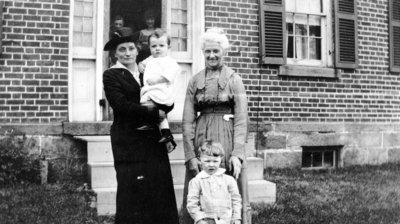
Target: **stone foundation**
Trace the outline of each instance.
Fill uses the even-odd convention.
[[[353,165],[372,164],[376,165],[391,162],[400,162],[400,124],[356,124],[348,123],[344,124],[328,123],[324,124],[318,123],[314,124],[306,123],[278,123],[274,124],[263,124],[257,133],[257,153],[259,157],[264,158],[264,168],[278,168],[292,167],[301,168],[302,146],[343,146],[339,152],[339,161],[338,166],[341,167]]]

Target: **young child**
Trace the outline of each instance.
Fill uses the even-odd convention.
[[[146,105],[156,104],[160,109],[167,113],[165,106],[171,106],[174,104],[175,96],[173,86],[175,78],[180,72],[180,68],[175,60],[168,56],[168,51],[170,47],[170,38],[164,30],[160,29],[156,29],[149,37],[149,44],[151,55],[139,64],[139,71],[143,72],[144,69],[143,82],[144,86],[141,90],[141,104]],[[164,143],[171,142],[175,148],[176,144],[173,140],[173,137],[171,133],[167,119],[162,120],[159,125],[162,136],[159,142]],[[138,130],[146,130],[151,129],[151,126],[146,124],[138,128]]]
[[[188,212],[193,219],[195,224],[241,224],[241,196],[239,192],[236,180],[231,176],[225,174],[225,169],[219,168],[222,159],[224,155],[224,150],[221,144],[211,141],[206,141],[199,147],[200,159],[202,166],[202,171],[189,182],[187,205]]]

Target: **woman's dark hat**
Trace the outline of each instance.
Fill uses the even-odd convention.
[[[129,27],[121,27],[113,33],[111,35],[111,39],[106,43],[104,47],[104,51],[107,51],[114,50],[119,44],[127,42],[133,42],[135,43],[135,45],[139,38],[139,33],[137,32],[133,33],[132,29]]]

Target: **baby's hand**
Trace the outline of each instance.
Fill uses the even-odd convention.
[[[151,86],[156,84],[157,83],[153,81],[155,80],[149,79],[147,79],[146,82],[146,84]]]
[[[138,69],[140,73],[144,73],[146,66],[144,63],[140,62],[138,65]]]

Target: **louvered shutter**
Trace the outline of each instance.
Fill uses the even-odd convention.
[[[400,1],[398,0],[390,0],[389,3],[389,22],[390,44],[390,71],[393,72],[400,72]]]
[[[285,47],[286,45],[285,28],[286,23],[285,18],[285,0],[260,0],[260,27],[261,37],[260,46],[262,58],[262,62],[265,64],[277,64],[279,65],[286,64],[286,54]]]
[[[356,68],[358,60],[357,35],[357,11],[356,0],[335,0],[335,61],[336,67],[341,68]]]

